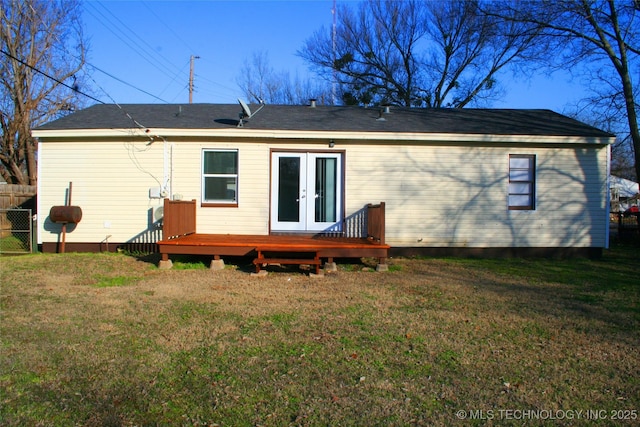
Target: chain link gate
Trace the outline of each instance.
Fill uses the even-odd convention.
[[[33,226],[32,213],[31,209],[0,209],[0,254],[12,254],[29,253],[33,251]]]

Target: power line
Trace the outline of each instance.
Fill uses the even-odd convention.
[[[168,103],[167,101],[159,97],[124,80],[108,72],[85,60],[84,63],[87,66],[92,68],[97,71],[102,73],[111,78],[119,82],[136,90],[160,101],[164,103]],[[105,89],[103,88],[87,73],[87,75],[102,92],[115,103],[115,101]],[[74,53],[69,51],[66,48],[62,48],[62,52],[66,55],[71,56],[80,61],[83,59]],[[60,49],[60,46],[56,46],[53,47]]]
[[[102,16],[103,20],[94,15],[104,25],[117,37],[129,47],[153,65],[157,67],[157,62],[155,58],[150,57],[149,53],[137,43],[133,41],[125,35],[123,30],[116,25],[110,18],[91,4],[93,10]],[[61,81],[56,78],[16,57],[7,52],[2,50],[3,54],[17,61],[27,67],[57,83],[72,90],[77,93],[100,104],[105,104],[105,102],[80,90],[77,85],[70,85]],[[86,65],[91,67],[95,70],[121,83],[155,99],[168,105],[170,102],[132,84],[90,63],[85,61]],[[184,70],[179,68],[161,56],[159,57],[177,70],[173,76],[169,75],[166,71],[159,67],[171,80],[163,92],[165,92]],[[195,76],[208,83],[217,86],[221,89],[232,93],[237,92],[229,87],[202,76],[196,73]],[[116,19],[121,26],[130,31],[139,39],[148,46],[148,44],[139,36],[132,31],[116,16],[103,5],[98,3],[103,9]],[[101,87],[92,79],[105,95],[118,105],[116,101]],[[116,27],[124,36],[124,38],[111,29]],[[221,93],[219,91],[204,90],[207,92],[216,95]],[[105,25],[103,19],[112,23],[112,27]],[[154,15],[158,18],[157,14],[150,9],[148,5],[144,4]],[[181,37],[180,40],[185,46],[189,46]],[[168,27],[175,34],[176,33]]]
[[[159,16],[147,2],[143,0],[141,3],[155,18],[159,23],[187,48],[191,52],[197,51],[188,43],[168,24]],[[150,48],[152,47],[133,31],[128,28],[123,22],[103,5],[99,3],[101,7],[107,11],[112,16],[124,27],[130,31],[146,45]],[[233,93],[235,90],[217,82],[205,78],[195,72],[195,76],[214,85],[218,86]],[[177,68],[174,63],[169,61],[165,58],[162,59],[169,63],[177,70]],[[172,79],[173,82],[176,78],[177,74]],[[180,73],[185,69],[177,71]]]
[[[184,68],[181,69],[165,57],[158,53],[153,53],[153,48],[143,38],[130,28],[116,15],[103,4],[99,2],[96,4],[89,4],[92,10],[86,10],[97,19],[114,35],[123,43],[141,58],[151,64],[156,71],[160,72],[169,78],[169,82],[159,95],[164,93],[183,72]],[[157,14],[150,9],[148,5],[144,5],[157,19]],[[175,35],[175,31],[172,30],[158,19],[167,29]],[[155,98],[165,102],[157,96],[151,95]],[[188,46],[184,40],[180,38],[181,42]],[[171,74],[169,70],[176,70]],[[164,64],[164,66],[157,66],[160,64]],[[102,19],[98,19],[99,14]]]
[[[86,63],[87,65],[104,74],[130,87],[139,91],[160,101],[168,104],[169,102],[147,91],[133,85],[113,75],[108,72],[103,70],[96,66],[87,62]],[[105,93],[107,92],[101,88]]]
[[[149,129],[141,124],[136,120],[112,97],[108,94],[106,90],[99,85],[91,76],[88,76],[100,90],[105,93],[108,98],[112,101],[114,105],[118,107],[135,125],[142,129]]]
[[[38,73],[56,82],[61,85],[66,87],[77,93],[95,101],[102,104],[106,104],[104,102],[92,96],[81,91],[75,86],[71,86],[65,83],[33,66],[18,58],[0,48],[0,52],[12,59],[16,61]]]
[[[162,24],[164,28],[168,30],[175,36],[177,40],[181,41],[187,48],[189,52],[194,52],[195,50],[177,33],[164,21],[155,12],[147,3],[147,2],[143,0],[141,3],[155,16],[156,20]]]
[[[219,87],[222,89],[227,90],[232,93],[236,93],[237,89],[230,88],[230,87],[220,83],[207,78],[198,73],[194,74],[201,80],[202,80],[211,84]]]
[[[161,95],[168,90],[171,85],[174,84],[174,83],[179,76],[186,68],[189,64],[190,61],[188,60],[182,68],[179,73],[176,73],[173,78],[159,94],[160,95]]]
[[[4,54],[10,58],[14,60],[52,80],[72,90],[77,93],[95,101],[101,104],[108,105],[103,101],[98,99],[81,91],[77,88],[69,85],[63,82],[58,79],[53,77],[20,59],[1,49],[0,48],[0,52]],[[137,126],[142,129],[148,129],[137,121],[114,100],[107,94],[108,97],[111,98],[115,105]],[[105,92],[104,89],[100,88]]]
[[[164,94],[169,88],[184,71],[184,67],[181,69],[161,54],[153,52],[153,48],[143,38],[130,28],[116,15],[106,6],[101,1],[95,4],[91,3],[86,3],[91,7],[86,10],[97,19],[110,32],[142,59],[153,65],[154,69],[160,72],[171,79],[159,95]],[[159,17],[157,13],[144,1],[140,3],[152,14],[155,21],[156,21],[192,52],[195,51],[187,42]],[[217,86],[226,92],[232,93],[236,93],[237,90],[203,77],[199,73],[195,73],[194,76],[209,84]],[[170,74],[168,69],[175,70],[173,75]],[[159,63],[166,66],[158,66]],[[154,98],[159,99],[155,95]]]
[[[164,74],[171,79],[173,76],[168,73],[163,66],[158,67],[158,63],[162,62],[170,67],[174,67],[174,71],[179,71],[176,66],[161,55],[157,54],[151,54],[147,51],[152,51],[153,48],[125,24],[102,4],[98,2],[97,4],[101,6],[107,13],[115,18],[116,22],[97,8],[92,2],[85,3],[91,6],[92,9],[100,15],[102,20],[88,9],[86,10],[110,32],[114,35],[133,51],[150,64],[158,71]],[[130,36],[125,33],[125,29],[147,46],[146,48],[141,46],[138,42],[132,40]],[[161,62],[155,57],[160,56]],[[110,25],[104,22],[107,21]],[[119,30],[116,33],[115,29]]]
[[[207,97],[216,99],[217,98],[225,98],[234,99],[241,95],[240,91],[233,93],[227,93],[215,90],[207,86],[203,87],[195,87],[195,93],[201,94],[201,97]]]
[[[184,91],[188,90],[188,85],[184,85],[179,92],[172,98],[171,102],[174,103],[178,97],[182,96]]]
[[[84,61],[85,65],[92,68],[97,71],[102,73],[111,78],[119,82],[149,96],[158,100],[164,103],[169,103],[163,99],[120,78],[104,70],[85,60]],[[62,51],[65,55],[72,56],[79,61],[83,61],[81,57],[74,53],[69,51],[62,43],[57,44],[59,45],[54,45],[53,47]],[[112,96],[92,78],[90,74],[87,73],[87,77],[91,79],[96,86],[115,104],[118,104]]]

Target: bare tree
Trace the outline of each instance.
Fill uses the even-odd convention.
[[[510,21],[485,12],[482,1],[462,1],[425,2],[428,13],[430,42],[435,48],[430,49],[425,65],[429,77],[425,94],[425,105],[432,107],[464,107],[471,104],[476,105],[494,100],[501,94],[498,74],[509,66],[513,68],[526,63],[533,57],[537,57],[542,51],[536,42],[540,29],[540,25]],[[491,8],[494,3],[488,2],[487,7]]]
[[[505,20],[495,15],[484,13],[479,0],[419,1],[367,0],[355,10],[346,5],[339,8],[336,34],[323,28],[315,32],[305,43],[299,54],[327,79],[336,79],[343,89],[343,102],[360,104],[389,103],[407,106],[445,107],[464,107],[494,97],[499,89],[497,74],[520,59],[535,47],[534,42],[539,26],[532,24]]]
[[[0,0],[2,7],[0,13],[1,55],[0,68],[0,113],[2,130],[0,152],[0,176],[9,183],[36,185],[37,179],[36,154],[37,146],[30,134],[30,129],[75,108],[78,102],[78,95],[72,88],[78,84],[75,76],[84,66],[85,49],[80,22],[80,4],[75,0]]]
[[[548,0],[513,3],[507,1],[501,5],[500,17],[544,27],[544,39],[551,42],[553,49],[549,49],[549,64],[554,67],[567,69],[585,79],[585,84],[591,91],[591,95],[584,104],[586,111],[595,116],[598,122],[609,124],[611,129],[618,134],[620,142],[628,141],[634,156],[634,167],[636,179],[640,178],[640,131],[638,127],[638,90],[634,83],[633,74],[638,72],[640,65],[640,8],[637,0]]]
[[[251,59],[246,59],[237,82],[247,99],[258,102],[263,101],[269,104],[281,104],[298,105],[307,103],[309,99],[316,99],[319,104],[330,104],[330,88],[323,81],[317,82],[296,76],[293,79],[287,71],[276,71],[270,64],[267,52],[253,52]]]
[[[334,39],[332,31],[322,28],[315,32],[306,42],[299,55],[311,64],[317,72],[328,80],[337,79],[337,83],[343,88],[343,102],[347,104],[369,104],[373,102],[388,102],[403,105],[413,105],[419,91],[420,67],[419,57],[416,53],[417,45],[426,34],[425,11],[416,1],[397,2],[369,1],[360,4],[356,11],[344,4],[339,7],[337,14],[339,20]]]

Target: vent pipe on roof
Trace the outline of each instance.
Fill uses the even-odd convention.
[[[380,110],[379,111],[379,117],[375,120],[380,121],[386,121],[386,117],[385,119],[384,115],[390,114],[390,106],[388,105],[382,105],[382,109]]]
[[[310,99],[310,108],[316,108],[316,99]]]

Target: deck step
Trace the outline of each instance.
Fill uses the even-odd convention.
[[[299,254],[305,253],[306,258],[304,257],[299,258],[273,257],[265,256],[265,252],[280,252],[281,254],[292,251],[289,248],[285,251],[279,250],[275,250],[272,248],[261,247],[256,249],[258,253],[258,257],[254,259],[253,263],[256,267],[256,273],[259,273],[261,265],[268,264],[273,264],[288,265],[292,264],[297,265],[311,265],[315,266],[315,271],[318,275],[320,271],[321,260],[317,251],[311,251],[307,249],[302,251],[293,251]],[[307,258],[313,254],[314,258]]]
[[[257,258],[253,260],[253,264],[294,264],[307,265],[305,264],[314,265],[321,265],[321,259],[311,259],[289,258]]]

